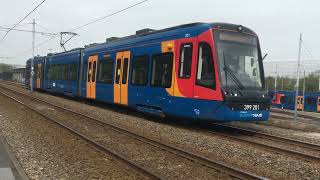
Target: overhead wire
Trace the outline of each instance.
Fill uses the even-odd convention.
[[[105,19],[106,19],[120,13],[137,6],[151,0],[144,0],[142,1],[141,1],[132,5],[130,5],[124,8],[114,12],[106,15],[104,16],[91,21],[80,26],[71,29],[67,32],[73,32],[87,26],[102,20]],[[35,48],[37,48],[45,44],[58,37],[58,35],[56,35],[50,38],[51,39],[46,40],[35,46]],[[28,52],[32,51],[32,49],[30,49],[28,50],[18,54],[17,56],[19,56]]]
[[[7,28],[0,26],[0,31],[5,31],[9,30],[9,29],[13,31],[26,32],[33,32],[38,34],[47,35],[56,35],[57,33],[44,32],[38,31],[34,31],[21,29],[17,29]]]
[[[35,23],[36,26],[38,26],[43,29],[47,31],[50,31],[49,28],[48,28],[44,26],[39,24],[40,23]]]
[[[58,37],[56,36],[52,36],[52,37],[40,43],[35,46],[35,49],[42,46],[47,43],[56,38]],[[13,57],[17,57],[24,54],[32,51],[34,49],[29,49],[27,50],[22,52],[15,56]]]
[[[20,24],[15,27],[21,27],[32,24],[33,23],[22,23],[24,24]],[[2,27],[11,28],[9,27],[16,25],[14,24],[8,24],[4,25],[1,25],[1,27]]]
[[[306,45],[304,41],[302,41],[302,45],[307,52],[311,57],[313,59],[315,59],[313,55],[309,50]]]
[[[119,10],[110,14],[108,14],[100,18],[98,18],[87,23],[80,26],[74,28],[69,31],[72,32],[80,29],[87,26],[102,20],[115,15],[125,11],[139,5],[147,2],[148,1],[150,0],[144,0],[142,1],[141,1],[132,5],[129,6],[125,8]]]
[[[42,1],[34,8],[26,15],[17,23],[8,30],[5,34],[0,41],[0,42],[4,41],[5,37],[6,38],[10,31],[15,28],[29,16],[38,8],[47,0],[44,0]]]

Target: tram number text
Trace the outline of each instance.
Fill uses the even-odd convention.
[[[252,110],[256,111],[260,109],[259,105],[244,105],[244,110],[248,111]]]

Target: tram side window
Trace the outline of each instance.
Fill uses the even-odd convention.
[[[50,67],[47,63],[46,66],[46,75],[45,79],[48,80],[50,79]]]
[[[118,84],[119,84],[120,80],[121,68],[121,59],[117,59],[116,72],[115,83]]]
[[[192,57],[192,51],[193,47],[191,43],[187,43],[189,44],[185,44],[181,45],[180,59],[179,66],[179,78],[189,78],[191,75]]]
[[[280,103],[286,103],[287,101],[287,97],[285,96],[281,96],[280,101]]]
[[[38,69],[36,65],[34,65],[34,76],[32,77],[37,78],[38,73]]]
[[[276,101],[277,99],[277,94],[274,94],[272,100],[272,101]]]
[[[50,65],[49,68],[49,76],[50,80],[54,80],[54,74],[53,73],[54,65]]]
[[[72,81],[76,80],[77,76],[77,64],[75,63],[71,63],[73,64],[66,64],[62,65],[62,67],[64,74],[62,78],[61,76],[62,80],[70,81]]]
[[[59,65],[56,64],[55,67],[54,71],[55,69],[55,80],[59,80]]]
[[[63,64],[59,64],[61,65],[58,65],[58,80],[64,80],[64,76],[65,78],[64,74],[65,76],[64,69],[65,69]]]
[[[154,55],[152,58],[152,72],[151,85],[154,86],[162,87],[167,88],[171,86],[172,77],[173,57],[173,53],[166,53],[164,54],[158,55]]]
[[[298,97],[297,99],[297,103],[300,104],[304,103],[303,102],[303,98],[302,97]]]
[[[114,60],[110,58],[105,58],[107,59],[103,59],[102,63],[99,64],[99,71],[98,76],[99,74],[98,80],[99,82],[108,83],[112,83],[113,74]]]
[[[291,104],[296,102],[295,101],[294,97],[289,97],[289,98],[288,102]]]
[[[62,65],[64,73],[64,77],[63,75],[62,80],[66,80],[66,81],[70,80],[70,73],[69,75],[70,71],[70,65],[69,64],[66,64]]]
[[[41,79],[41,68],[40,70],[38,66],[38,74],[37,72],[38,76],[37,77]]]
[[[87,68],[88,64],[87,63],[85,64],[83,64],[83,76],[82,76],[84,81],[88,80],[87,79],[87,70],[88,66]]]
[[[52,72],[53,66],[51,65],[49,65],[48,70],[48,80],[53,80],[53,77]]]
[[[212,50],[208,43],[200,43],[199,46],[198,56],[197,69],[197,73],[196,84],[207,88],[215,89],[216,87],[215,80],[215,76],[213,59]]]
[[[88,66],[87,70],[88,68],[88,71],[87,75],[88,73],[87,80],[89,83],[91,79],[92,68],[91,70],[92,66],[92,62],[89,62]]]
[[[92,73],[92,82],[95,82],[96,78],[96,68],[97,64],[96,66],[97,61],[95,61],[93,62]]]
[[[77,68],[77,64],[75,63],[71,64],[70,65],[70,77],[69,75],[70,79],[70,80],[75,81],[73,80],[77,80],[77,71],[78,73]]]
[[[126,84],[127,82],[128,68],[128,58],[124,58],[123,65],[122,81],[122,84]]]
[[[309,105],[312,105],[314,102],[314,97],[309,97],[308,99],[307,97],[307,102],[305,102]]]
[[[138,85],[142,86],[147,84],[148,82],[149,63],[149,56],[145,55],[146,56],[138,56],[133,58],[132,69],[132,76],[131,83],[134,85]]]
[[[51,74],[50,72],[52,80],[56,80],[56,65],[51,65],[50,70],[51,68]]]

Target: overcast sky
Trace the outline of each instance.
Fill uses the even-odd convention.
[[[310,59],[308,60],[320,59],[320,48],[319,44],[320,40],[320,10],[319,12],[320,2],[315,0],[301,1],[303,0],[270,0],[266,1],[250,0],[236,1],[238,0],[195,0],[191,1],[181,0],[150,0],[150,1],[117,15],[86,27],[76,32],[81,36],[73,38],[66,46],[68,50],[77,47],[82,47],[87,44],[105,41],[105,37],[118,36],[123,36],[133,34],[136,30],[148,27],[155,29],[160,29],[181,24],[195,22],[225,22],[239,24],[246,26],[254,30],[259,36],[263,53],[269,53],[267,61],[297,60],[299,32],[303,33],[304,44],[303,51],[303,59]],[[39,8],[17,28],[31,30],[32,27],[30,23],[34,17],[40,26],[35,27],[38,31],[55,32],[66,31],[95,19],[123,8],[129,5],[139,2],[139,0],[93,0],[89,1],[81,0],[48,0]],[[0,62],[19,64],[24,64],[26,60],[32,55],[30,50],[32,39],[31,33],[17,32],[11,31],[4,41],[0,42],[0,56],[15,57],[11,59],[0,59]],[[11,26],[16,23],[38,4],[43,0],[1,0],[0,11],[0,26]],[[59,44],[59,37],[53,40],[36,49],[36,55],[45,55],[49,52],[59,52],[62,50]],[[36,35],[36,45],[50,38],[51,37],[40,35]],[[1,37],[6,33],[0,30]]]

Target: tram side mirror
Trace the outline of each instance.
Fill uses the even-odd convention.
[[[254,60],[255,59],[251,58],[251,67],[255,66],[254,65]]]
[[[262,61],[268,56],[268,53],[267,53],[263,56]]]
[[[253,76],[257,76],[257,68],[254,68],[253,71]]]

